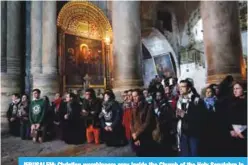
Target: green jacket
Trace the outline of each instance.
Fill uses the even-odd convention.
[[[33,100],[31,103],[29,113],[29,119],[31,124],[40,124],[44,122],[45,113],[47,105],[46,107],[46,101],[42,99],[38,99],[40,100]]]

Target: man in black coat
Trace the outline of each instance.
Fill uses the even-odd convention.
[[[180,151],[180,155],[184,157],[191,156],[195,156],[193,157],[199,156],[199,147],[200,141],[202,134],[203,129],[205,125],[206,121],[205,122],[206,111],[203,100],[199,98],[199,97],[193,90],[192,92],[193,87],[191,83],[190,82],[186,80],[182,80],[180,83],[180,96],[177,105],[176,115],[179,119],[177,127],[179,137],[180,141],[179,140]]]

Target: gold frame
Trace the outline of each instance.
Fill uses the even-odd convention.
[[[102,88],[106,89],[107,84],[106,83],[106,78],[104,78],[104,84],[102,85],[93,85],[89,84],[89,87],[92,88]]]
[[[104,40],[106,36],[106,31],[107,32],[109,37],[112,38],[112,29],[109,21],[101,9],[92,3],[87,1],[75,2],[71,1],[73,2],[68,2],[64,5],[59,13],[57,21],[57,26],[61,28],[64,31],[71,34],[83,37],[85,37],[93,39]],[[100,36],[99,38],[92,37],[88,35],[80,35],[80,29],[79,27],[71,28],[69,26],[71,22],[74,18],[79,18],[80,20],[80,17],[84,16],[85,12],[90,16],[87,21],[89,22],[93,22],[97,26],[99,30]]]
[[[157,74],[158,76],[157,68],[156,67],[155,58],[159,56],[169,56],[170,62],[172,66],[173,71],[176,77],[177,75],[177,73],[173,65],[172,58],[172,54],[171,56],[170,52],[169,52],[165,54],[160,54],[152,57],[153,59],[154,66]]]
[[[104,65],[104,74],[105,76],[103,85],[99,85],[89,84],[89,87],[94,88],[102,88],[106,89],[107,85],[106,70],[106,66],[109,67],[108,72],[109,75],[112,75],[113,68],[112,63],[113,60],[112,49],[109,50],[108,58],[109,58],[108,64],[106,64],[106,53],[105,46],[106,48],[105,38],[108,37],[112,40],[112,28],[108,19],[100,8],[88,1],[70,1],[72,2],[67,2],[62,8],[59,13],[57,20],[57,24],[59,31],[59,58],[60,56],[59,62],[61,78],[62,79],[61,84],[62,82],[61,92],[65,92],[67,87],[76,88],[80,88],[84,86],[82,85],[66,85],[65,68],[65,59],[64,61],[65,53],[65,34],[69,34],[77,36],[84,37],[89,39],[100,40],[102,41],[102,53]],[[89,35],[81,35],[80,30],[80,28],[76,26],[73,30],[69,28],[69,24],[72,19],[76,17],[81,18],[83,12],[84,15],[86,11],[89,16],[90,16],[87,20],[88,22],[88,19],[96,25],[97,25],[98,33],[101,35],[97,38]],[[110,44],[110,48],[112,48],[112,44]],[[111,80],[108,81],[111,83]]]

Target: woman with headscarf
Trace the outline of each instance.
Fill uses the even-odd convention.
[[[116,101],[115,100],[115,96],[113,92],[111,91],[106,91],[104,94],[104,101],[102,106],[102,110],[100,114],[99,115],[101,126],[103,129],[103,138],[107,146],[120,146],[125,144],[125,135],[124,130],[122,124],[122,115],[121,108],[118,102]]]

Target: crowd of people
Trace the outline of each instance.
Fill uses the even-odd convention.
[[[29,101],[28,95],[13,94],[12,101],[7,112],[10,133],[15,136],[20,136],[22,140],[29,139],[41,143],[48,140],[56,139],[60,139],[69,144],[73,144],[92,143],[96,144],[104,143],[108,146],[119,146],[130,145],[137,156],[236,156],[247,156],[247,103],[246,84],[242,82],[235,82],[231,76],[227,76],[219,85],[212,84],[205,89],[204,96],[198,94],[191,79],[187,79],[179,81],[175,78],[171,78],[161,79],[157,77],[152,81],[147,89],[132,89],[122,92],[123,102],[116,101],[114,93],[110,90],[106,90],[102,97],[97,97],[94,89],[88,88],[82,96],[74,93],[65,93],[62,97],[58,92],[51,103],[47,96],[41,97],[41,91],[38,89],[32,89],[33,98]]]

